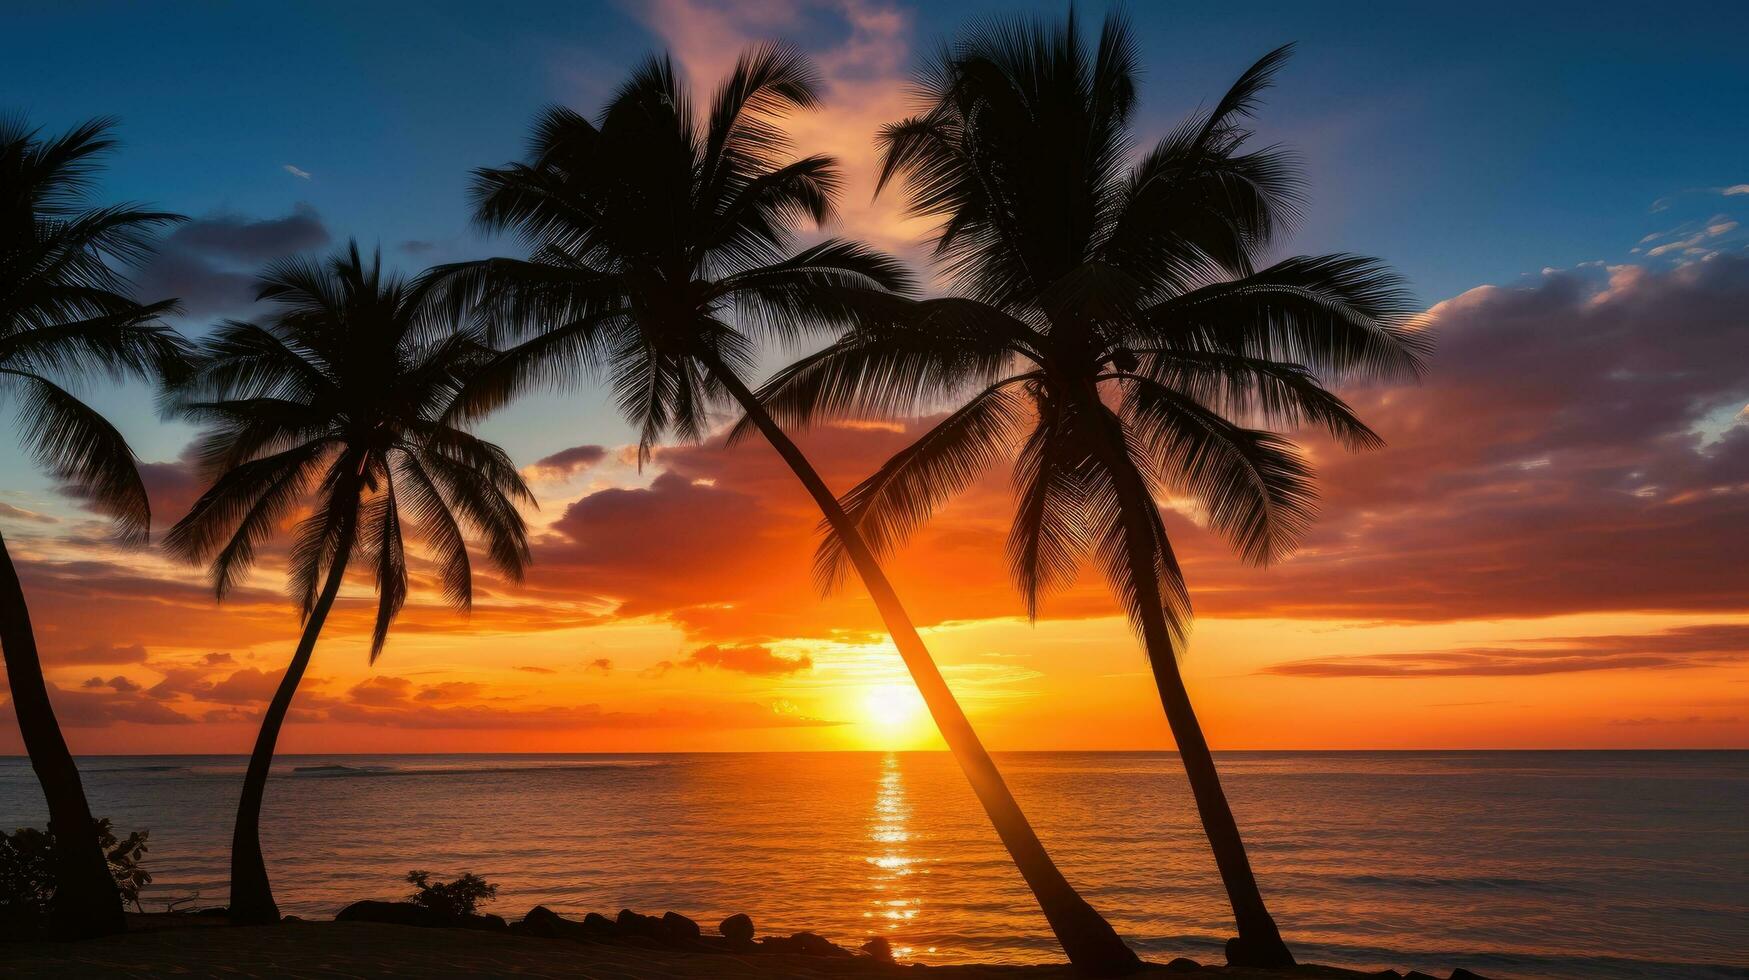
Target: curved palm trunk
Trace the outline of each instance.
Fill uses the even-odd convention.
[[[93,831],[95,823],[74,760],[58,726],[42,672],[26,603],[14,566],[0,536],[0,639],[11,692],[11,700],[28,756],[41,785],[49,810],[49,830],[53,834],[56,886],[50,911],[50,927],[56,938],[77,939],[121,932],[125,927],[121,897]]]
[[[856,567],[946,743],[961,766],[1002,841],[1038,901],[1057,939],[1079,973],[1092,977],[1121,976],[1138,970],[1142,963],[1108,924],[1076,891],[1054,864],[948,687],[881,567],[832,493],[797,446],[769,416],[749,389],[721,364],[706,361],[715,376],[725,385],[816,501]]]
[[[279,922],[280,914],[273,897],[260,845],[260,813],[277,739],[298,686],[308,666],[319,635],[339,591],[355,535],[354,521],[349,520],[338,540],[333,563],[322,590],[310,612],[299,645],[267,709],[249,763],[235,821],[231,859],[231,892],[229,916],[232,924],[265,924]]]
[[[1097,406],[1109,438],[1097,440],[1097,453],[1114,478],[1124,523],[1130,573],[1136,583],[1145,645],[1159,695],[1234,914],[1239,935],[1227,944],[1228,963],[1236,966],[1287,967],[1295,962],[1261,896],[1236,823],[1180,673],[1155,574],[1155,527],[1159,519],[1156,502],[1123,446],[1121,422],[1102,405]]]

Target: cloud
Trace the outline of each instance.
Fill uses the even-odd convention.
[[[596,658],[584,664],[584,669],[585,673],[597,672],[603,674],[607,674],[611,672],[614,666],[612,661],[608,658]]]
[[[522,469],[523,475],[531,481],[558,482],[569,478],[601,462],[608,455],[605,447],[598,445],[582,445],[565,449],[542,458]]]
[[[558,672],[551,668],[536,666],[517,666],[516,670],[529,673],[544,675],[556,674]]]
[[[1647,635],[1613,635],[1544,638],[1509,647],[1482,647],[1420,652],[1375,654],[1290,661],[1266,666],[1258,673],[1300,677],[1356,677],[1411,678],[1466,676],[1526,676],[1626,669],[1666,670],[1731,665],[1749,661],[1749,624],[1717,624],[1672,629]]]
[[[1722,188],[1721,193],[1726,196],[1749,195],[1749,184],[1736,184]]]
[[[120,723],[160,726],[193,724],[195,720],[161,703],[145,698],[134,692],[99,692],[83,690],[63,690],[51,682],[48,686],[57,722],[62,728],[108,728]],[[0,725],[10,730],[16,726],[16,716],[9,698],[0,708]]]
[[[267,261],[327,244],[332,236],[316,211],[307,204],[298,204],[286,215],[275,218],[254,218],[231,212],[218,212],[183,224],[165,238],[153,259],[142,269],[137,282],[139,294],[149,298],[178,297],[187,316],[195,317],[244,312],[254,300],[256,274]]]
[[[257,668],[249,667],[240,669],[200,692],[200,700],[229,704],[241,704],[264,703],[271,700],[284,676],[284,669],[265,673]]]
[[[141,644],[118,645],[94,643],[75,650],[50,653],[45,653],[43,658],[45,666],[52,667],[79,665],[101,665],[146,662],[148,650]]]
[[[609,711],[600,705],[503,707],[483,705],[442,706],[429,704],[394,706],[394,710],[369,708],[354,704],[335,706],[326,712],[327,721],[419,730],[516,730],[561,731],[605,729],[704,729],[708,730],[825,727],[843,723],[798,714],[781,704],[768,705],[751,702],[722,702],[689,709],[663,708],[652,711]]]
[[[422,255],[433,251],[437,246],[435,242],[424,240],[403,240],[397,246],[399,250],[408,255]]]
[[[299,179],[307,181],[311,178],[311,174],[292,164],[285,164],[282,168],[285,172]]]
[[[483,694],[485,689],[481,684],[473,682],[449,681],[424,687],[414,696],[414,700],[422,702],[450,702],[478,700]]]
[[[399,705],[407,701],[414,684],[405,678],[392,676],[378,675],[366,679],[353,686],[347,693],[348,699],[354,704],[383,707]]]
[[[0,518],[7,518],[36,524],[51,525],[59,523],[58,519],[51,516],[38,513],[28,510],[0,501]]]
[[[693,651],[685,658],[681,665],[716,668],[758,676],[782,676],[812,669],[813,663],[810,657],[804,654],[786,657],[773,653],[769,648],[757,645],[733,646],[712,644]]]
[[[118,675],[106,680],[99,676],[93,676],[80,685],[85,689],[98,689],[107,688],[123,694],[130,694],[142,690],[142,686],[132,681],[127,677]]]
[[[1646,254],[1652,257],[1659,257],[1669,253],[1693,247],[1706,239],[1707,235],[1703,232],[1698,232],[1686,238],[1666,243],[1649,249]]]

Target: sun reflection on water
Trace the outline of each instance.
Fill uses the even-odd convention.
[[[869,838],[872,852],[865,860],[870,869],[868,880],[872,893],[864,918],[871,920],[869,934],[883,936],[891,943],[894,958],[902,959],[920,951],[899,941],[897,935],[901,927],[919,917],[922,901],[910,876],[928,873],[921,860],[909,852],[911,808],[906,797],[901,761],[897,753],[888,753],[882,760],[876,796],[869,824]]]

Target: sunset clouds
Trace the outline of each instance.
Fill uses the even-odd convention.
[[[1621,45],[1561,26],[1561,87],[1501,62],[1475,71],[1492,26],[1401,10],[1279,12],[1280,38],[1218,14],[1143,5],[1132,11],[1145,59],[1136,126],[1145,146],[1280,39],[1303,42],[1257,120],[1261,135],[1306,152],[1312,199],[1293,251],[1379,253],[1421,291],[1435,348],[1421,384],[1337,385],[1387,448],[1351,455],[1315,433],[1295,433],[1315,467],[1321,512],[1295,555],[1263,570],[1240,563],[1183,500],[1160,501],[1198,616],[1182,665],[1216,747],[1749,745],[1749,185],[1730,101],[1708,58],[1688,57],[1684,72],[1625,73],[1590,56]],[[364,574],[347,582],[292,711],[287,751],[936,747],[926,716],[897,727],[880,719],[910,682],[859,582],[823,596],[810,573],[821,514],[777,455],[762,441],[704,444],[659,446],[644,466],[602,386],[589,382],[520,400],[481,425],[511,453],[540,503],[526,511],[534,564],[513,584],[477,563],[471,616],[447,609],[428,563],[411,561],[412,592],[380,661],[367,658],[374,599]],[[960,10],[896,0],[656,0],[643,4],[577,5],[501,18],[493,37],[459,42],[447,20],[280,24],[329,69],[301,88],[260,88],[249,47],[217,42],[180,50],[159,65],[203,64],[238,84],[190,93],[187,71],[122,85],[94,64],[83,89],[39,90],[27,107],[52,127],[90,110],[96,91],[130,122],[107,192],[188,213],[136,279],[143,297],[181,297],[179,329],[196,338],[217,318],[248,315],[262,264],[357,235],[411,275],[429,263],[516,253],[518,243],[475,233],[464,188],[470,168],[514,159],[540,107],[565,104],[591,116],[639,59],[668,50],[703,101],[746,45],[778,37],[798,42],[821,70],[823,106],[786,121],[797,151],[835,156],[845,180],[830,234],[858,238],[901,257],[924,284],[940,271],[897,193],[875,197],[879,128],[908,114],[912,66],[964,20]],[[155,418],[149,393],[94,384],[89,393],[134,444],[153,509],[153,545],[124,548],[73,487],[55,485],[13,442],[0,441],[0,529],[19,568],[57,710],[76,751],[243,751],[303,625],[282,587],[287,534],[265,545],[256,572],[218,606],[205,571],[172,563],[157,543],[205,488],[185,428]],[[1170,745],[1141,649],[1094,568],[1043,600],[1037,624],[1026,621],[1003,555],[1014,504],[1007,467],[990,469],[887,562],[894,584],[980,732],[994,748],[1152,748]],[[844,492],[941,417],[847,420],[794,434],[829,485]],[[58,69],[49,54],[19,50],[11,81],[26,96]],[[252,13],[242,5],[191,16],[171,46]],[[1355,20],[1396,40],[1365,60],[1350,57]],[[309,105],[355,104],[373,109],[343,132]],[[0,685],[0,753],[20,747]],[[1647,172],[1670,145],[1682,145],[1681,172]],[[1594,18],[1582,30],[1658,31]],[[113,26],[167,15],[113,11]],[[1688,33],[1670,51],[1720,43]],[[1622,131],[1659,134],[1623,150]],[[767,369],[797,352],[761,351]]]
[[[1671,730],[1710,733],[1737,725],[1749,670],[1748,572],[1735,544],[1749,537],[1749,259],[1730,254],[1684,266],[1552,270],[1523,285],[1477,288],[1433,307],[1424,320],[1439,342],[1424,383],[1344,392],[1389,443],[1386,450],[1351,456],[1316,438],[1305,443],[1319,470],[1323,513],[1300,553],[1268,570],[1245,567],[1168,500],[1166,513],[1202,623],[1188,662],[1198,670],[1250,673],[1261,684],[1300,684],[1350,694],[1352,684],[1489,683],[1494,694],[1581,677],[1713,676],[1727,696]],[[535,564],[521,587],[485,579],[471,620],[444,610],[420,584],[379,672],[366,672],[361,651],[371,605],[362,583],[347,590],[295,718],[345,729],[600,737],[692,739],[702,732],[843,728],[861,685],[905,683],[859,585],[822,597],[809,573],[819,514],[774,453],[757,441],[729,449],[718,441],[661,448],[645,472],[617,448],[586,444],[555,450],[524,466],[544,498],[533,540]],[[0,516],[19,561],[63,722],[71,730],[247,725],[271,693],[298,625],[269,562],[257,579],[216,609],[199,570],[177,568],[150,551],[121,551],[93,521],[44,517],[18,506]],[[996,627],[1020,616],[1001,554],[1012,505],[1005,470],[995,469],[891,559],[892,577],[920,625],[934,628],[955,685],[997,725],[1048,691],[1073,715],[1076,692],[1121,691],[1126,710],[1146,710],[1147,687],[1080,674],[1050,650],[1078,630],[1105,663],[1139,665],[1139,654],[1095,574],[1045,601],[1040,629]],[[846,489],[930,421],[833,425],[798,434],[831,485]],[[172,521],[200,490],[188,462],[146,465],[156,511]],[[1223,664],[1226,627],[1249,619],[1268,624],[1270,650]],[[1393,648],[1365,636],[1392,623],[1437,642]],[[1600,708],[1595,724],[1620,732],[1656,716]],[[1350,650],[1309,644],[1326,623],[1357,638]],[[1573,628],[1626,616],[1642,616],[1643,629]],[[1479,638],[1507,622],[1521,623],[1505,641]],[[1560,630],[1536,627],[1537,617],[1562,617]]]

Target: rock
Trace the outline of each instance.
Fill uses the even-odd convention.
[[[301,917],[294,915],[286,915],[281,920],[282,923],[289,923],[302,922],[306,921]]]
[[[1412,971],[1404,976],[1404,980],[1440,980],[1438,978],[1420,971]]]
[[[1186,973],[1199,971],[1202,967],[1197,961],[1184,957],[1177,957],[1166,964],[1164,971],[1174,973]]]
[[[229,913],[229,906],[213,906],[199,909],[192,913],[198,916],[213,917],[228,917]]]
[[[737,913],[723,920],[719,926],[719,933],[733,943],[743,944],[752,942],[755,934],[754,924],[748,915],[741,913]]]
[[[697,941],[701,936],[701,929],[695,921],[686,916],[673,911],[669,911],[664,914],[661,921],[671,939]]]
[[[493,931],[498,932],[507,931],[508,925],[502,917],[494,914],[470,914],[463,917],[459,923],[462,928],[483,931]]]
[[[598,938],[609,938],[617,934],[618,928],[615,922],[598,913],[590,912],[585,915],[582,924],[583,930],[587,935]]]
[[[623,936],[641,936],[658,940],[665,940],[669,935],[662,919],[637,913],[629,909],[622,909],[618,914],[616,921],[619,933]]]
[[[1451,975],[1450,980],[1486,980],[1488,979],[1465,968],[1456,968]]]
[[[848,957],[854,955],[848,950],[835,944],[816,934],[809,932],[799,932],[787,937],[767,937],[760,940],[760,947],[773,952],[817,956]]]
[[[594,937],[586,919],[583,924],[563,918],[544,906],[536,906],[527,913],[516,931],[548,938],[563,938],[586,941]]]
[[[877,959],[891,961],[893,956],[890,944],[886,938],[879,936],[875,936],[866,942],[861,948],[862,952]]]
[[[348,906],[335,916],[335,921],[360,921],[424,927],[443,927],[455,924],[452,920],[430,909],[407,902],[392,903],[366,900]]]

